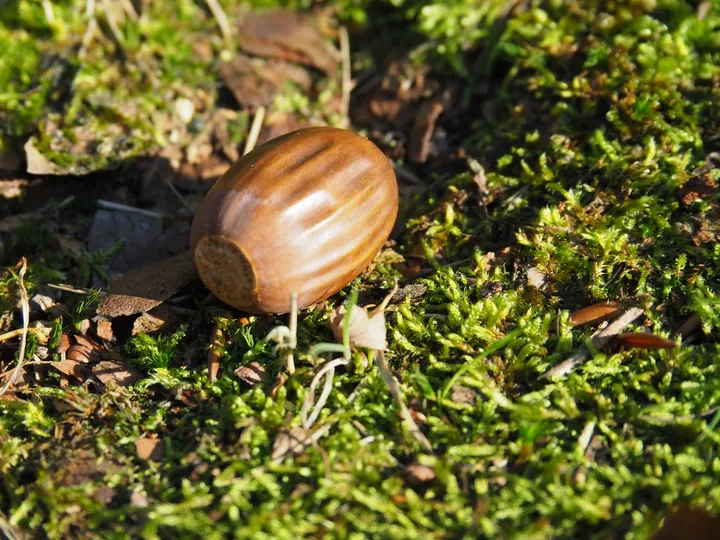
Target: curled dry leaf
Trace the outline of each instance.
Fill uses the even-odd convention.
[[[251,364],[238,367],[233,373],[250,386],[255,386],[256,384],[264,382],[268,380],[267,374],[264,368],[257,362],[252,362]]]
[[[615,339],[617,343],[623,346],[634,348],[657,349],[671,349],[678,346],[676,342],[659,336],[643,332],[627,332],[618,335]]]
[[[164,455],[165,446],[162,440],[153,438],[139,438],[134,442],[138,456],[142,459],[153,461],[161,460]]]
[[[188,250],[167,259],[146,265],[130,271],[119,279],[112,282],[110,286],[110,293],[106,295],[98,309],[99,314],[109,318],[146,312],[159,305],[176,293],[179,289],[196,279],[197,275],[191,252]]]
[[[569,319],[573,326],[580,326],[602,322],[619,315],[624,307],[620,302],[606,302],[599,303],[579,309],[570,314]]]
[[[67,359],[50,363],[56,370],[65,375],[72,377],[81,382],[84,382],[91,375],[91,371],[90,367],[81,362],[67,358]]]

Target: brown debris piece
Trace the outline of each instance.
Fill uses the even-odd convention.
[[[72,344],[70,337],[66,334],[62,334],[59,340],[58,346],[57,347],[57,351],[59,354],[66,353]]]
[[[409,464],[404,472],[407,482],[414,485],[426,484],[435,480],[436,478],[436,473],[431,467],[419,464]]]
[[[693,508],[685,504],[681,504],[670,512],[665,518],[662,528],[651,537],[651,540],[712,540],[717,538],[717,532],[720,528],[720,516],[710,514],[706,509],[698,508]]]
[[[102,348],[97,342],[81,335],[75,335],[74,337],[75,343],[70,346],[66,353],[67,360],[83,364],[95,362],[100,360]]]
[[[24,147],[27,164],[27,172],[31,174],[44,175],[63,175],[67,173],[66,169],[48,160],[35,146],[36,142],[34,137],[28,140]]]
[[[110,288],[111,293],[106,296],[98,309],[98,314],[111,318],[123,315],[132,315],[149,311],[171,297],[181,288],[197,278],[197,274],[191,254],[189,250],[165,260],[145,265],[131,271],[111,283]]]
[[[147,334],[151,334],[168,329],[176,322],[178,318],[176,313],[168,306],[162,304],[141,315],[134,321],[131,335],[135,336],[141,333]]]
[[[222,331],[214,324],[211,334],[209,352],[208,350],[207,360],[208,378],[210,383],[214,383],[220,368],[220,358],[222,354],[222,344],[223,336]]]
[[[303,453],[307,445],[310,434],[302,427],[297,426],[289,429],[281,431],[276,438],[274,442],[271,456],[273,461],[281,459],[286,455],[290,453],[295,455],[299,455]]]
[[[110,343],[114,342],[115,338],[112,327],[112,322],[108,320],[104,319],[98,319],[97,323],[96,332],[98,336],[103,340]]]
[[[152,438],[139,438],[134,442],[138,456],[142,459],[153,461],[161,460],[164,456],[165,446],[163,440]]]
[[[477,392],[470,388],[464,386],[458,385],[453,385],[451,391],[451,400],[454,402],[468,405],[473,406],[476,404],[478,396]]]
[[[22,196],[24,192],[23,188],[26,188],[30,183],[30,181],[25,179],[4,179],[0,181],[0,197],[7,199],[13,199]]]
[[[292,62],[307,65],[329,73],[335,71],[338,66],[337,54],[330,47],[320,32],[312,15],[288,10],[271,10],[262,12],[254,12],[247,15],[239,25],[240,47],[248,54]]]
[[[233,373],[249,386],[254,386],[259,383],[266,382],[268,378],[266,371],[258,362],[252,362],[251,364],[238,367]]]
[[[304,90],[308,90],[312,82],[310,75],[306,70],[299,66],[279,61],[264,61],[239,54],[230,60],[222,63],[218,69],[224,82],[240,105],[257,107],[270,105],[275,97],[282,89],[284,84],[289,81],[297,84]]]
[[[427,290],[427,286],[420,284],[410,284],[401,288],[392,298],[391,303],[397,303],[401,302],[407,298],[412,301],[422,298],[426,294]]]
[[[83,363],[68,358],[68,359],[50,363],[51,365],[61,373],[74,378],[82,382],[83,382],[89,378],[91,374],[91,369]]]
[[[437,101],[433,100],[424,102],[421,106],[419,110],[413,127],[409,135],[408,155],[410,160],[417,163],[423,163],[429,158],[431,147],[431,141],[436,122],[443,110],[442,104]]]
[[[103,384],[107,384],[113,380],[118,386],[123,387],[130,386],[139,380],[141,376],[139,372],[133,368],[122,363],[111,361],[101,361],[92,368],[93,373]]]
[[[714,193],[718,188],[717,183],[713,180],[709,174],[705,174],[691,178],[681,187],[678,194],[683,204],[687,205],[691,204],[700,198],[704,198]]]
[[[603,322],[619,314],[623,308],[622,304],[618,302],[603,302],[582,308],[571,313],[568,319],[574,327]]]
[[[616,336],[615,341],[620,345],[633,348],[658,349],[672,349],[678,346],[677,343],[671,340],[645,332],[626,332]]]

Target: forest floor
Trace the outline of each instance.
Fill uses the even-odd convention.
[[[16,0],[0,7],[0,538],[369,538],[649,538],[673,508],[697,508],[681,518],[685,532],[720,510],[720,169],[720,1],[649,0],[600,2],[500,0],[175,1]],[[295,373],[286,376],[271,330],[288,324],[288,316],[250,316],[223,305],[196,279],[177,280],[156,303],[121,313],[98,313],[116,278],[185,252],[193,212],[218,176],[242,155],[245,147],[312,124],[345,127],[368,137],[394,162],[400,189],[400,214],[390,238],[370,266],[341,292],[298,313]],[[385,314],[387,373],[377,353],[356,345],[328,383],[318,373],[334,357],[315,346],[335,342],[329,316],[348,300],[370,308],[387,296],[399,281]],[[400,390],[390,392],[388,373]]]

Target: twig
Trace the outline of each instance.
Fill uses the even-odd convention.
[[[47,287],[71,293],[76,294],[84,295],[93,292],[97,292],[101,296],[108,294],[104,291],[94,291],[91,289],[86,289],[74,287],[69,285],[61,284],[46,284]]]
[[[113,12],[112,7],[109,0],[103,0],[103,7],[108,24],[112,34],[115,39],[121,47],[124,47],[124,38],[119,28]]]
[[[136,213],[148,216],[150,217],[161,218],[167,217],[167,214],[162,213],[130,206],[119,203],[98,199],[97,201],[97,205],[102,208],[132,213]]]
[[[128,0],[119,0],[120,4],[122,5],[123,9],[128,17],[134,22],[138,22],[138,14],[135,9],[132,3]]]
[[[643,314],[643,309],[634,307],[629,309],[604,329],[596,333],[591,339],[592,347],[599,350],[605,347],[614,337],[623,332],[626,328]],[[587,346],[583,346],[569,358],[560,364],[549,370],[541,375],[540,379],[566,375],[589,358],[590,352]]]
[[[220,366],[219,360],[221,355],[220,347],[221,347],[222,332],[215,323],[211,332],[210,346],[207,357],[208,380],[211,384],[215,382]]]
[[[257,142],[264,119],[265,113],[266,111],[264,106],[260,106],[257,110],[248,136],[244,150],[243,155],[247,154],[253,150]]]
[[[341,358],[330,361],[316,374],[311,383],[301,414],[304,429],[310,429],[317,419],[329,396],[332,389],[332,384],[336,367],[349,364],[348,360]],[[323,390],[316,404],[313,406],[313,402],[315,390],[320,380],[327,374]],[[308,412],[313,407],[312,414],[308,417]]]
[[[388,388],[400,407],[400,412],[401,416],[408,425],[412,434],[415,438],[424,448],[428,453],[433,453],[432,445],[422,432],[415,422],[407,407],[403,401],[399,384],[392,374],[385,360],[384,351],[376,351],[376,364],[381,375]]]
[[[226,42],[230,43],[232,39],[232,33],[230,25],[226,15],[217,0],[205,0],[207,5],[217,22],[221,32]]]
[[[350,45],[348,32],[346,26],[341,26],[339,32],[342,61],[342,91],[341,110],[345,127],[349,125],[350,96],[352,89],[352,81],[350,49]]]
[[[18,274],[18,283],[20,294],[21,305],[22,307],[23,329],[18,356],[18,361],[14,371],[8,382],[0,390],[0,395],[3,395],[14,383],[17,376],[20,372],[23,364],[29,328],[30,318],[30,309],[28,296],[24,284],[24,276],[27,270],[27,260],[23,257],[21,263],[22,265]]]

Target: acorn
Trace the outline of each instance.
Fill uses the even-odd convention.
[[[369,140],[348,130],[326,127],[313,127],[299,130],[276,138],[258,147],[241,158],[221,176],[200,204],[192,223],[190,246],[196,268],[203,283],[220,300],[240,310],[252,313],[288,313],[291,309],[291,295],[297,293],[297,309],[302,309],[334,294],[346,286],[370,264],[388,238],[398,216],[398,186],[393,168],[388,158]]]

